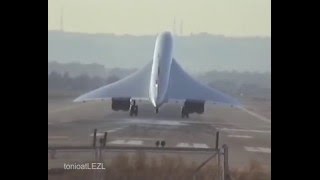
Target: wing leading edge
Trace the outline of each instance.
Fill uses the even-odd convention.
[[[139,70],[131,75],[125,78],[113,83],[107,85],[87,93],[75,99],[74,102],[101,100],[114,98],[121,97],[119,98],[127,97],[131,97],[137,99],[144,99],[144,100],[149,98],[149,88],[152,62],[149,62],[149,63]]]
[[[209,101],[214,103],[238,106],[241,104],[238,101],[227,95],[215,89],[209,87],[200,83],[183,70],[179,64],[173,58],[170,73],[170,78],[169,85],[167,93],[167,100],[179,100],[183,101],[187,99],[192,100],[200,100],[208,102]],[[152,62],[150,62],[139,70],[131,75],[127,77],[116,82],[110,84],[89,92],[75,99],[74,102],[89,101],[109,99],[113,98],[117,98],[130,97],[136,99],[141,99],[145,100],[149,99],[149,88]]]
[[[187,100],[185,99],[196,100],[209,101],[213,103],[220,104],[239,106],[240,106],[240,103],[236,100],[229,96],[215,89],[209,87],[200,83],[183,70],[179,64],[177,63],[175,59],[173,59],[172,62],[170,74],[170,78],[169,85],[167,93],[167,96],[168,100]]]

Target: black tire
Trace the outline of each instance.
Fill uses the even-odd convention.
[[[136,117],[138,114],[138,106],[136,104],[135,106],[134,113]]]
[[[181,116],[183,119],[186,115],[185,111],[185,107],[183,105],[181,112]]]
[[[131,117],[133,116],[134,112],[134,107],[130,107],[130,112],[129,113]]]
[[[181,112],[181,117],[184,118],[184,114],[185,113]]]
[[[160,142],[161,147],[163,147],[164,148],[166,144],[164,140]]]

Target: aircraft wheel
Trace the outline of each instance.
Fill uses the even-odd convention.
[[[138,106],[136,104],[135,109],[135,116],[138,116]]]
[[[130,112],[129,113],[131,117],[135,114],[135,109],[134,105],[130,107]]]
[[[165,143],[166,144],[164,140],[163,139],[160,143],[161,146],[164,147],[165,147]]]
[[[156,141],[155,145],[157,146],[155,147],[159,147],[160,143],[160,141]]]
[[[185,111],[185,107],[183,105],[181,112],[181,117],[183,118],[187,116],[186,112]]]

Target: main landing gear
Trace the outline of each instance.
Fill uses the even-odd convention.
[[[185,106],[183,106],[181,112],[181,117],[184,118],[184,117],[189,118],[189,114]]]
[[[130,116],[137,116],[138,114],[138,105],[136,105],[136,101],[134,100],[131,101],[130,110]]]
[[[159,111],[159,109],[158,108],[155,109],[156,113],[157,115]]]

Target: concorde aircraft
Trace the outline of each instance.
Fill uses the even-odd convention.
[[[184,71],[173,56],[173,36],[171,32],[166,31],[159,34],[156,39],[153,57],[152,61],[151,61],[139,70],[127,77],[116,82],[107,85],[82,95],[74,100],[76,102],[82,102],[98,100],[111,100],[112,102],[111,106],[113,110],[117,111],[121,110],[130,112],[130,116],[138,116],[138,105],[136,104],[136,100],[150,101],[154,107],[157,114],[161,106],[165,103],[182,103],[181,116],[183,118],[188,118],[190,113],[196,113],[200,114],[204,112],[204,107],[205,103],[221,104],[235,107],[240,105],[237,100],[215,89],[209,87],[197,81]]]

